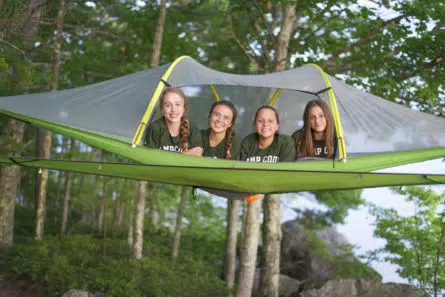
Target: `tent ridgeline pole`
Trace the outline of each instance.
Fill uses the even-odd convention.
[[[216,101],[220,101],[220,97],[214,85],[212,84],[210,84],[210,87],[216,99]]]
[[[280,94],[281,94],[282,90],[281,88],[279,89],[277,89],[273,96],[268,104],[270,106],[272,106],[275,102]]]
[[[143,116],[135,134],[132,141],[132,147],[136,147],[140,142],[143,134],[145,130],[147,124],[153,112],[155,106],[168,79],[176,65],[184,59],[190,57],[186,56],[181,56],[174,61],[169,67],[163,75],[160,80],[149,102],[150,102]]]
[[[321,74],[326,86],[328,90],[328,95],[330,100],[331,108],[334,119],[337,134],[339,145],[339,158],[343,160],[347,160],[346,148],[341,124],[340,117],[336,100],[334,92],[331,86],[330,82],[325,73],[323,69],[319,66],[315,64],[307,64],[314,66]]]

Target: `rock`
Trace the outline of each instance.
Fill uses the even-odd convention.
[[[62,297],[95,297],[90,292],[82,290],[69,290],[69,291],[63,294]]]
[[[376,296],[381,297],[423,297],[422,291],[409,285],[404,284],[386,283],[386,284],[371,280],[358,280],[346,279],[344,280],[331,280],[324,282],[319,282],[312,285],[308,288],[306,288],[297,296],[302,297],[346,297],[344,296],[353,297],[372,297]]]
[[[368,279],[381,280],[381,276],[373,269],[359,262],[353,254],[351,245],[347,242],[346,238],[333,227],[326,227],[322,229],[318,229],[311,227],[298,220],[285,222],[282,226],[281,261],[281,273],[285,274],[301,281],[311,281],[332,279],[347,278]]]
[[[283,274],[280,274],[279,279],[279,294],[281,297],[285,297],[296,296],[296,295],[300,289],[300,286],[301,282],[295,279]],[[261,269],[256,269],[254,283],[253,292],[252,296],[253,296],[257,295],[259,288],[260,283]]]

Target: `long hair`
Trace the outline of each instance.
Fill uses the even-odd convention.
[[[212,105],[209,112],[209,119],[213,111],[216,106],[222,105],[227,107],[231,110],[232,114],[232,119],[230,127],[226,130],[225,141],[226,159],[230,159],[231,158],[231,154],[233,135],[235,134],[235,130],[234,125],[236,120],[237,114],[237,112],[235,106],[229,101],[224,100],[220,101],[217,101],[214,103]]]
[[[179,95],[182,99],[183,97],[184,107],[184,112],[182,117],[181,118],[179,133],[180,137],[179,146],[184,152],[188,149],[188,142],[190,134],[190,124],[188,118],[188,101],[183,92],[179,88],[175,88],[171,87],[164,90],[161,95],[160,98],[159,108],[162,110],[163,105],[165,96],[169,93],[173,93]]]
[[[304,123],[303,128],[297,131],[292,135],[295,141],[296,149],[298,153],[297,157],[311,157],[315,156],[314,147],[314,140],[313,133],[311,128],[310,119],[310,112],[313,107],[320,107],[322,110],[326,119],[326,127],[323,139],[326,145],[328,154],[327,153],[327,157],[331,159],[334,152],[334,139],[335,133],[334,124],[334,120],[329,108],[329,107],[325,101],[319,99],[315,99],[308,102],[305,108],[303,118]]]

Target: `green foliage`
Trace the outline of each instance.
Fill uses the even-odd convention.
[[[372,206],[371,210],[372,214],[376,216],[376,223],[375,236],[388,240],[385,246],[381,253],[386,260],[399,266],[398,272],[400,276],[405,278],[412,284],[420,288],[427,294],[434,296],[442,296],[445,292],[445,277],[444,254],[445,228],[445,215],[443,207],[443,202],[445,197],[444,193],[440,194],[435,193],[433,190],[420,187],[408,187],[401,189],[395,189],[394,192],[407,196],[406,200],[415,205],[415,213],[412,215],[404,215],[400,214],[394,209],[386,209]]]
[[[21,244],[16,245],[9,256],[9,264],[14,272],[20,275],[30,277],[34,280],[43,281],[47,291],[45,296],[59,296],[70,289],[83,289],[92,292],[105,292],[107,296],[133,297],[144,296],[226,296],[225,284],[206,268],[209,264],[199,260],[187,258],[182,258],[174,266],[171,262],[169,255],[158,254],[152,250],[150,256],[138,262],[134,260],[128,260],[131,252],[124,241],[115,240],[106,242],[83,235],[69,236],[62,241],[48,236],[42,241],[27,245]],[[107,254],[103,255],[105,243]]]
[[[356,209],[365,203],[361,195],[363,190],[333,190],[331,191],[317,191],[313,192],[318,202],[327,207],[328,209],[325,211],[312,210],[312,209],[304,211],[304,216],[309,217],[315,218],[315,220],[309,220],[312,222],[316,222],[324,226],[337,223],[344,223],[344,221],[347,216],[350,209]]]

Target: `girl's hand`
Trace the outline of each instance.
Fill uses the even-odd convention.
[[[188,155],[197,156],[202,156],[203,152],[203,148],[201,147],[195,147],[191,149],[189,149],[182,154]]]

